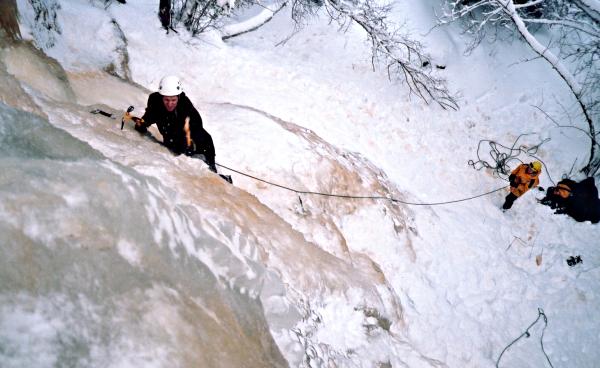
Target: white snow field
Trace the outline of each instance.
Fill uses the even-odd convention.
[[[495,367],[501,352],[539,317],[528,333],[503,353],[499,367],[598,367],[600,363],[600,225],[576,221],[536,202],[545,194],[532,189],[507,212],[501,210],[506,188],[468,201],[439,205],[412,205],[381,199],[356,199],[300,194],[230,171],[223,166],[299,191],[393,198],[410,204],[444,202],[476,196],[507,186],[489,170],[474,170],[467,161],[476,160],[479,141],[489,139],[509,146],[523,133],[518,143],[533,146],[545,140],[535,155],[546,164],[540,185],[547,188],[586,160],[590,141],[577,129],[558,128],[538,107],[554,117],[575,106],[566,84],[519,40],[484,42],[470,55],[463,54],[468,39],[456,24],[428,31],[435,25],[436,0],[397,0],[392,16],[426,46],[451,90],[459,95],[459,111],[445,110],[411,95],[404,84],[390,80],[383,66],[373,68],[367,36],[354,24],[341,31],[322,14],[297,31],[286,8],[260,29],[222,42],[216,30],[193,37],[182,28],[166,35],[157,18],[158,1],[131,0],[124,4],[82,0],[61,1],[57,13],[60,35],[38,27],[30,1],[17,0],[23,42],[2,46],[0,59],[0,367],[280,367]],[[173,155],[153,139],[139,135],[129,124],[121,131],[120,113],[133,104],[136,116],[143,114],[148,94],[157,89],[160,78],[177,74],[214,140],[221,173],[233,175],[233,187],[212,173],[201,160]],[[89,113],[96,107],[116,114],[116,120]],[[584,262],[570,268],[565,259],[579,254]],[[161,137],[155,126],[149,130],[158,141]],[[585,129],[583,122],[564,122]],[[480,151],[487,160],[488,145]]]

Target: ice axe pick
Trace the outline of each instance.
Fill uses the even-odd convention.
[[[122,121],[121,130],[123,130],[125,122],[125,119],[129,117],[131,112],[134,110],[134,106],[129,106],[126,111],[125,115],[122,117]]]

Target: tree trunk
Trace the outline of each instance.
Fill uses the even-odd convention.
[[[17,18],[17,8],[15,0],[0,0],[0,33],[5,33],[9,41],[15,41],[21,39],[21,36]]]
[[[589,135],[591,140],[590,155],[588,163],[581,171],[589,176],[593,176],[600,169],[600,155],[597,149],[597,143],[594,123],[588,110],[581,97],[582,88],[573,76],[559,59],[547,47],[542,45],[528,30],[525,24],[516,11],[514,3],[510,0],[503,0],[502,4],[506,12],[511,18],[520,34],[534,51],[549,63],[565,82],[575,97],[582,111],[589,128]]]
[[[162,24],[163,28],[168,29],[171,25],[171,0],[160,0],[159,5],[159,10],[158,15]]]

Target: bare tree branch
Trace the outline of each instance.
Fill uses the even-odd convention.
[[[591,139],[589,162],[580,170],[588,175],[594,175],[600,171],[600,152],[597,137],[595,121],[600,115],[599,91],[600,79],[599,65],[600,61],[600,6],[597,0],[556,0],[549,2],[542,0],[481,0],[477,1],[463,0],[447,0],[448,8],[440,20],[440,25],[463,18],[467,20],[466,31],[475,35],[475,40],[467,50],[477,46],[490,26],[495,28],[504,27],[514,29],[538,56],[547,61],[567,85],[576,101],[588,128],[587,136]],[[526,24],[534,24],[549,27],[557,27],[559,38],[555,45],[560,50],[558,55],[552,52],[548,46],[543,46],[528,28]],[[565,62],[568,57],[574,63],[573,71],[569,70]]]
[[[357,24],[366,32],[371,44],[373,58],[372,59],[373,67],[379,59],[385,64],[390,79],[396,78],[406,82],[410,92],[416,95],[427,103],[433,101],[443,108],[458,109],[456,98],[450,94],[443,79],[435,77],[426,67],[431,65],[429,56],[425,54],[423,47],[420,43],[411,39],[406,35],[400,33],[399,29],[390,29],[387,17],[390,10],[389,6],[378,6],[370,1],[365,1],[350,5],[345,2],[337,0],[329,0],[324,4],[335,11],[329,11],[330,16],[341,24],[347,24],[348,20]]]

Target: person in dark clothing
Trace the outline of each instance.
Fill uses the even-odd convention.
[[[146,110],[142,118],[135,120],[135,129],[144,134],[148,127],[156,123],[159,131],[163,138],[163,144],[176,154],[184,154],[190,156],[202,154],[211,171],[216,173],[215,158],[215,150],[212,138],[208,132],[203,128],[202,120],[200,115],[182,89],[180,79],[175,76],[166,76],[161,80],[158,92],[151,93],[148,99]]]
[[[569,179],[564,179],[559,182],[556,187],[552,187],[548,188],[547,195],[539,202],[556,210],[555,214],[567,214],[579,222],[589,221],[593,223],[600,223],[600,201],[593,177],[589,177],[578,183]]]
[[[168,30],[171,26],[171,0],[160,0],[159,3],[159,10],[158,15],[162,25],[164,29],[168,31]]]
[[[547,190],[546,196],[539,202],[546,205],[558,211],[564,211],[570,198],[573,196],[574,189],[578,183],[570,179],[563,179],[554,187],[550,186]]]

